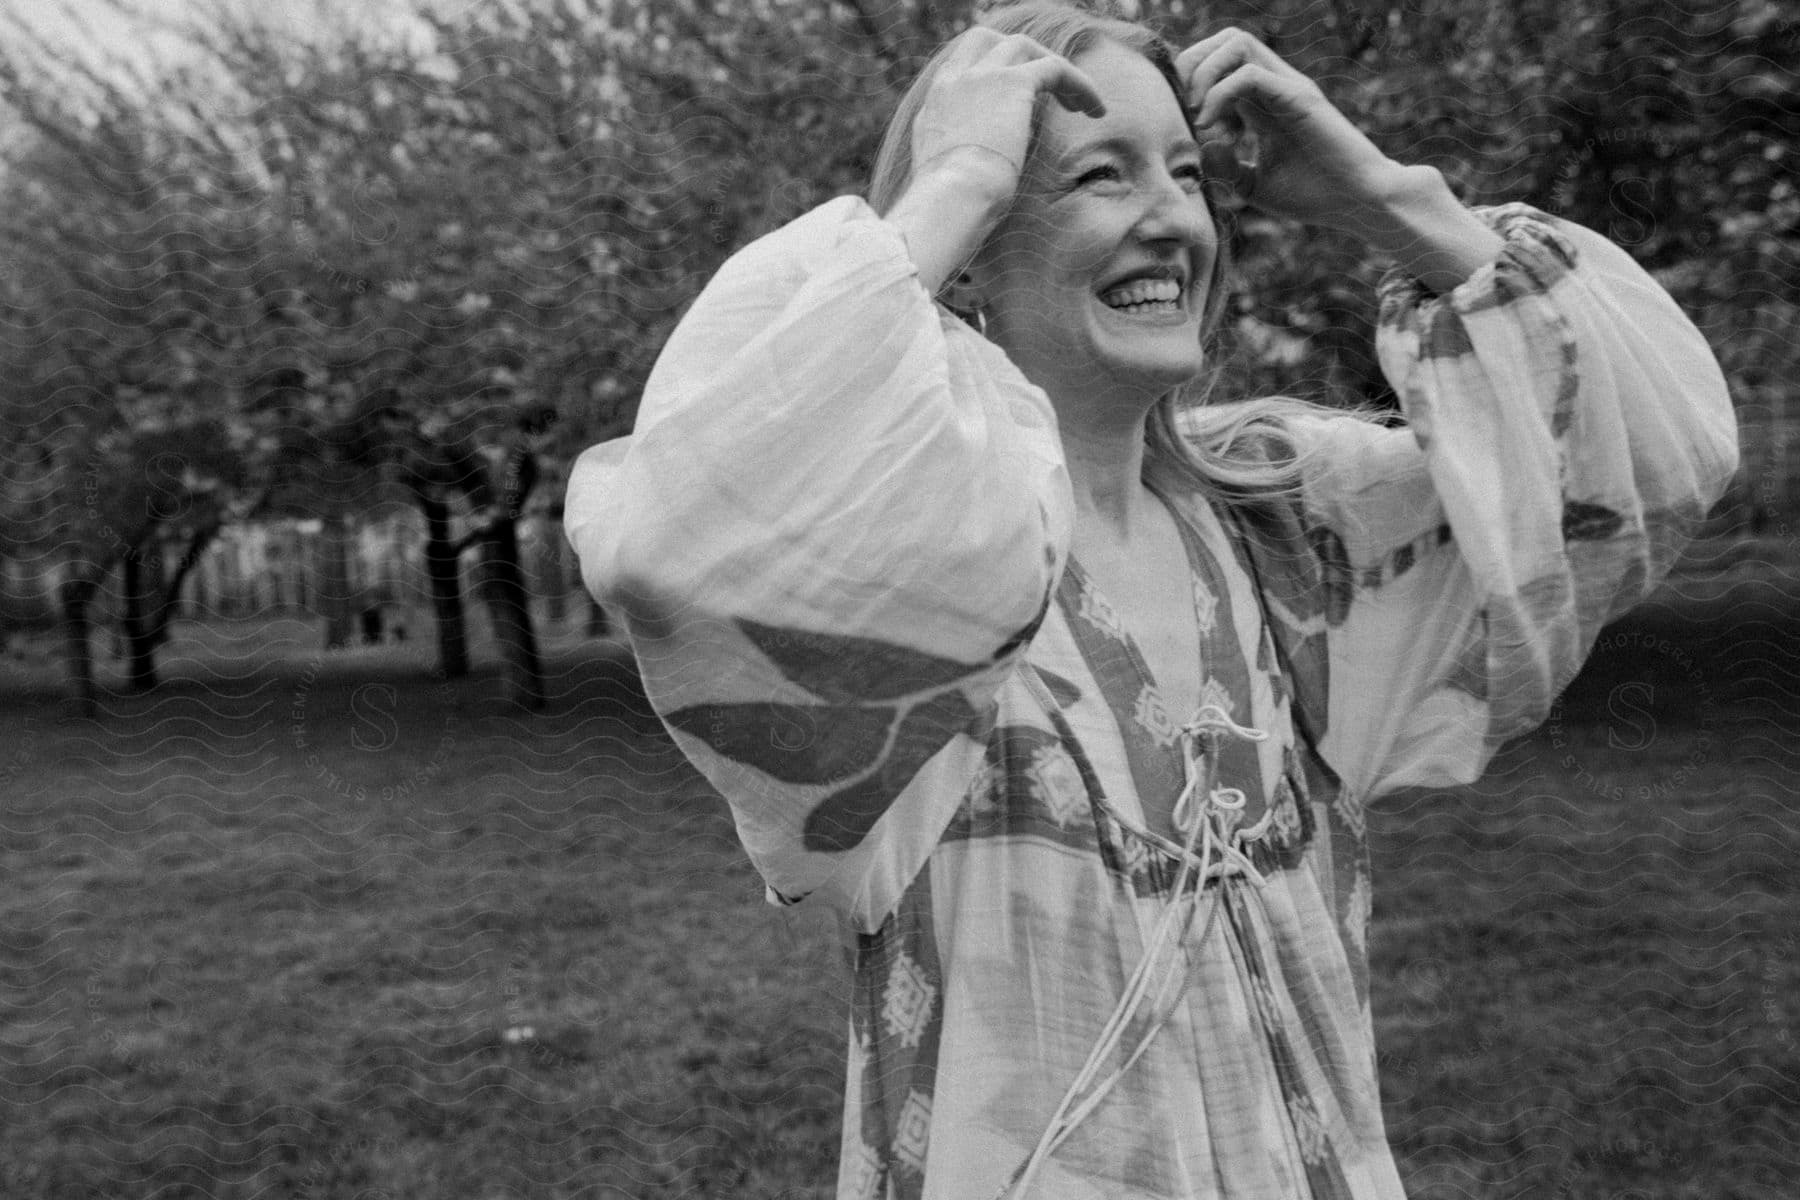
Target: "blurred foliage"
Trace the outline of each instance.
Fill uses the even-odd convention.
[[[498,474],[523,446],[545,456],[547,496],[576,450],[629,428],[639,390],[671,325],[728,252],[823,199],[863,187],[887,115],[927,54],[967,22],[971,4],[905,0],[698,0],[511,0],[451,18],[425,6],[403,36],[375,36],[354,21],[303,36],[216,8],[185,30],[200,52],[159,82],[151,104],[127,81],[17,38],[0,42],[0,95],[23,131],[0,147],[0,409],[6,469],[0,536],[7,553],[54,552],[92,572],[172,512],[342,507],[430,475],[420,459],[481,457]],[[1504,7],[1473,0],[1144,0],[1140,13],[1181,43],[1229,23],[1248,27],[1312,76],[1392,155],[1438,165],[1472,204],[1520,199],[1605,232],[1656,272],[1713,337],[1747,419],[1783,429],[1800,328],[1800,199],[1792,179],[1800,127],[1800,19],[1771,0],[1522,0]],[[1228,388],[1380,402],[1389,398],[1369,346],[1378,264],[1348,240],[1249,213],[1237,225],[1238,288],[1226,337]],[[181,465],[152,486],[149,463],[171,452]]]
[[[1740,405],[1766,421],[1786,398],[1761,389],[1766,379],[1793,376],[1794,344],[1767,331],[1792,329],[1800,290],[1800,199],[1793,182],[1800,135],[1800,12],[1760,0],[1673,5],[1663,0],[1522,0],[1502,7],[1462,0],[1254,2],[1220,0],[1207,6],[1214,24],[1243,24],[1320,81],[1330,96],[1392,156],[1439,167],[1470,204],[1524,201],[1603,233],[1651,269],[1707,331],[1729,371]],[[1309,354],[1298,364],[1257,363],[1250,386],[1306,391],[1321,398],[1386,399],[1386,389],[1368,348],[1376,265],[1339,237],[1250,219],[1244,222],[1242,315],[1307,339]],[[1184,5],[1145,5],[1177,13]]]

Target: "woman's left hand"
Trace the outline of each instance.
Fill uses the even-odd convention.
[[[1385,155],[1328,100],[1315,82],[1287,63],[1247,31],[1230,27],[1190,46],[1176,58],[1176,75],[1187,83],[1189,101],[1196,114],[1195,131],[1206,150],[1209,168],[1235,189],[1242,200],[1266,212],[1320,226],[1355,231],[1378,219],[1407,169]]]

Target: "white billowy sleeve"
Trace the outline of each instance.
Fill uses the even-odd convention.
[[[1503,742],[1537,727],[1580,666],[1603,625],[1645,596],[1662,577],[1737,467],[1736,424],[1724,381],[1707,343],[1665,292],[1623,252],[1591,231],[1512,205],[1480,212],[1506,239],[1502,255],[1445,296],[1428,295],[1400,275],[1384,282],[1377,346],[1381,367],[1401,400],[1408,427],[1386,428],[1346,418],[1299,422],[1292,432],[1300,451],[1311,456],[1298,532],[1308,563],[1272,592],[1302,681],[1315,680],[1315,740],[1352,804],[1396,787],[1471,782]],[[1304,574],[1316,587],[1292,586]]]
[[[995,695],[1035,632],[1067,553],[1073,508],[1050,403],[995,349],[936,305],[920,283],[899,233],[857,198],[831,201],[738,252],[708,285],[667,343],[648,382],[632,437],[590,448],[571,471],[565,523],[589,589],[620,609],[653,706],[684,753],[730,802],[741,839],[777,900],[820,895],[868,920],[906,885],[935,844],[979,761]]]

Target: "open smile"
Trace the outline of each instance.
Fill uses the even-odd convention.
[[[1106,308],[1131,316],[1169,316],[1182,314],[1185,309],[1186,282],[1185,273],[1180,267],[1171,265],[1133,273],[1103,286],[1098,293],[1099,300]]]

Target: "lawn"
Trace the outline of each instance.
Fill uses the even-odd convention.
[[[820,919],[767,908],[717,801],[661,737],[615,644],[552,636],[552,704],[537,717],[495,712],[492,668],[453,684],[431,679],[418,644],[319,654],[304,622],[182,627],[165,688],[150,698],[111,697],[99,722],[67,720],[34,676],[0,700],[4,881],[0,886],[0,1197],[48,1197],[657,1198],[792,1200],[828,1195],[835,1157],[846,984],[833,932]],[[1697,608],[1671,601],[1612,631],[1554,718],[1472,790],[1393,797],[1374,815],[1378,912],[1371,946],[1388,1124],[1413,1199],[1775,1197],[1800,1195],[1800,827],[1790,713],[1800,704],[1800,623],[1773,588],[1746,588]]]

